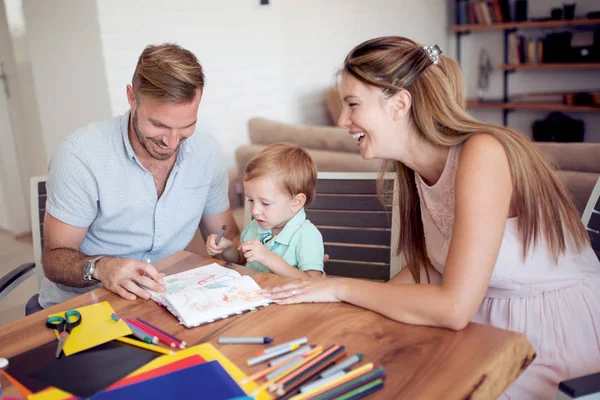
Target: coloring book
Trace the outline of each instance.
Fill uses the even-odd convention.
[[[158,293],[147,289],[157,303],[163,305],[183,323],[188,328],[201,325],[268,305],[271,301],[262,297],[260,292],[261,288],[250,276],[243,276],[234,270],[222,267],[214,263],[208,265],[165,277],[164,281],[166,289],[164,293]]]

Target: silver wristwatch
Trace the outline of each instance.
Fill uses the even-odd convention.
[[[88,261],[87,262],[84,266],[83,271],[83,280],[86,281],[100,282],[100,281],[94,278],[93,275],[95,270],[96,264],[97,261],[101,259],[106,256],[101,255],[94,258]]]

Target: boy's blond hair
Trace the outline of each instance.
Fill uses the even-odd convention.
[[[258,177],[269,176],[275,176],[284,192],[293,197],[301,193],[306,196],[306,201],[305,206],[308,207],[315,197],[315,192],[317,176],[317,169],[315,164],[311,157],[301,148],[290,143],[277,143],[268,146],[255,156],[248,164],[245,169],[244,181],[248,181]]]

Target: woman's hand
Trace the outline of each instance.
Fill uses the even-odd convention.
[[[263,290],[263,296],[279,304],[289,304],[309,302],[340,302],[338,295],[343,288],[344,280],[339,278],[312,278],[296,280],[274,287]]]

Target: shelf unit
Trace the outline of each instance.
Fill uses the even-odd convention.
[[[580,18],[582,19],[532,21],[485,24],[453,25],[451,30],[456,33],[456,56],[459,64],[461,60],[461,37],[472,32],[491,31],[502,31],[504,40],[503,53],[505,63],[498,67],[503,71],[503,95],[500,101],[481,102],[476,100],[470,100],[466,103],[468,108],[479,109],[492,109],[503,110],[503,124],[507,126],[508,112],[516,110],[554,111],[573,112],[600,112],[600,107],[582,106],[575,106],[558,103],[540,102],[520,102],[510,101],[508,95],[508,74],[518,71],[535,71],[544,70],[551,71],[600,69],[600,63],[548,63],[512,65],[508,63],[509,55],[509,47],[508,42],[510,34],[518,30],[581,27],[600,25],[600,19],[594,19]]]
[[[570,105],[553,102],[538,102],[498,101],[486,101],[482,102],[475,100],[467,100],[467,108],[476,109],[501,110],[510,111],[519,110],[542,111],[580,112],[600,112],[600,107],[574,105]]]

